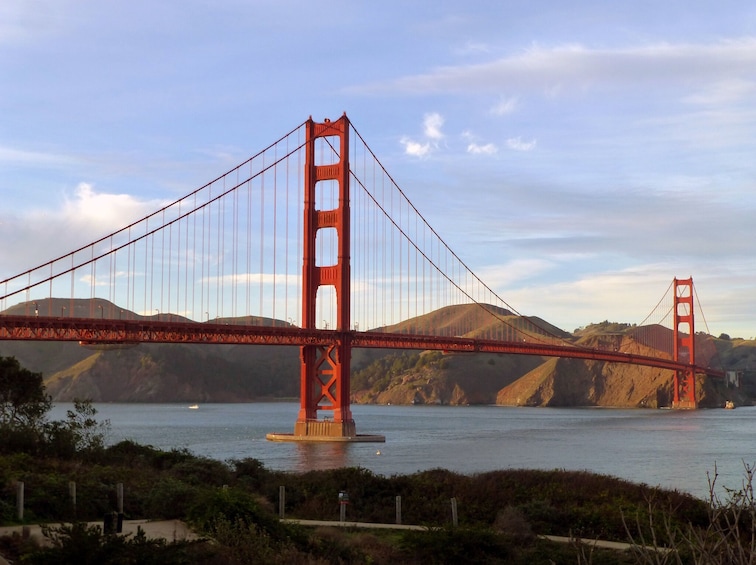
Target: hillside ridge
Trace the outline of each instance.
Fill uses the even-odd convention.
[[[517,406],[574,406],[665,407],[671,403],[672,373],[668,370],[591,361],[504,354],[445,354],[437,351],[353,350],[351,388],[354,403],[467,405],[472,404],[495,404]],[[89,350],[71,342],[0,342],[0,355],[16,357],[26,368],[43,373],[48,391],[56,402],[82,398],[105,402],[246,402],[264,399],[297,397],[299,392],[299,348],[288,346],[239,346],[208,344],[141,344],[128,348]],[[495,332],[501,324],[524,327],[533,322],[551,334],[585,347],[604,347],[608,345],[652,356],[651,342],[671,350],[672,331],[661,326],[637,326],[606,321],[567,332],[539,318],[517,316],[507,309],[470,304],[447,307],[396,325],[375,330],[402,333],[423,329],[425,333],[447,335],[453,327],[465,327],[464,337],[476,338]],[[750,403],[756,379],[748,370],[756,364],[756,342],[697,334],[696,343],[699,362],[719,362],[726,368],[744,373],[744,387],[733,391],[709,379],[698,386],[700,406],[721,406],[728,399],[740,404]],[[177,319],[167,312],[143,317],[100,298],[96,302],[53,299],[17,304],[0,315],[63,311],[76,316],[127,317],[131,319]],[[268,325],[288,325],[285,321],[255,318],[254,323]],[[249,323],[250,318],[222,318],[223,324]]]

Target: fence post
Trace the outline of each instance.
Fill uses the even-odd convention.
[[[76,517],[77,511],[77,502],[76,485],[76,481],[69,481],[69,494],[71,499],[73,512],[73,516]]]
[[[340,516],[340,522],[345,522],[346,507],[349,502],[349,497],[347,492],[341,491],[339,494]]]
[[[284,520],[285,510],[285,486],[279,486],[279,518]]]
[[[124,506],[124,496],[123,483],[117,483],[116,487],[117,493],[117,511],[122,514]]]
[[[22,522],[24,518],[24,482],[18,480],[17,485],[17,516],[19,521]]]
[[[399,496],[396,496],[396,524],[402,524],[402,499],[401,495],[397,495]]]
[[[123,483],[117,483],[117,508],[118,510],[116,520],[116,533],[122,533],[123,518],[124,512],[124,494]]]
[[[458,525],[457,500],[453,497],[451,500],[452,522],[453,527],[459,526]]]

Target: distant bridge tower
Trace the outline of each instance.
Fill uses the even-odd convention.
[[[673,357],[674,361],[682,362],[689,365],[688,369],[675,371],[673,398],[673,407],[683,409],[693,409],[697,408],[695,384],[695,337],[692,278],[684,279],[674,278],[674,288]]]
[[[336,324],[333,343],[329,345],[301,345],[300,409],[293,434],[269,434],[268,439],[279,441],[385,441],[384,436],[357,435],[350,405],[350,371],[351,349],[350,298],[350,235],[349,120],[345,114],[339,120],[316,123],[310,118],[306,123],[306,145],[305,149],[302,296],[302,329],[316,329],[316,308],[318,289],[329,285],[335,289],[336,307]],[[318,232],[323,229],[334,229],[337,240],[337,262],[333,265],[318,265],[316,244]],[[335,209],[321,210],[317,208],[317,183],[330,181],[338,183],[338,204]],[[316,139],[329,138],[328,143],[338,157],[338,161],[316,164]],[[319,411],[331,412],[332,416],[318,420]]]

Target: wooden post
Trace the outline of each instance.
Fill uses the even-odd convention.
[[[76,485],[75,481],[69,481],[69,494],[71,498],[73,512],[73,516],[76,517],[77,511],[77,502],[76,489]]]
[[[402,508],[401,506],[402,498],[399,494],[399,496],[396,496],[396,524],[402,524]]]
[[[24,482],[18,480],[17,485],[17,516],[19,521],[22,522],[24,518]]]
[[[117,512],[115,516],[115,533],[122,533],[124,512],[124,494],[123,483],[117,483]]]
[[[456,498],[452,497],[451,500],[452,521],[452,525],[455,527],[458,526],[457,502]]]
[[[279,486],[279,518],[284,520],[285,512],[285,486]]]
[[[119,514],[123,514],[124,502],[124,498],[123,483],[117,483],[117,510]]]

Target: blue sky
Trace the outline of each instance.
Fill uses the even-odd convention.
[[[539,2],[481,1],[477,2],[241,1],[86,2],[69,0],[4,0],[0,7],[0,274],[3,279],[122,225],[122,219],[153,210],[158,203],[181,196],[245,159],[312,115],[317,120],[346,113],[409,198],[464,261],[521,313],[540,316],[568,330],[603,319],[640,323],[675,277],[693,277],[711,333],[756,337],[756,263],[754,255],[756,199],[756,6],[746,2]]]

